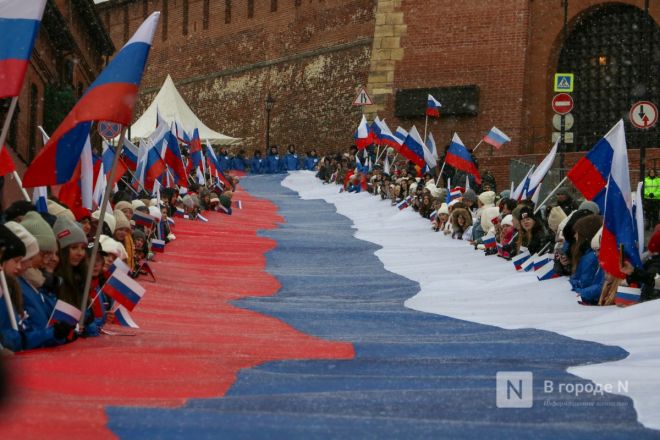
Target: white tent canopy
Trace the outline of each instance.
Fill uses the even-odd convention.
[[[199,131],[200,138],[204,141],[208,139],[212,144],[221,145],[232,145],[241,143],[241,139],[228,136],[217,132],[209,128],[197,117],[186,103],[176,88],[172,78],[168,75],[163,85],[156,96],[153,101],[142,115],[131,127],[131,133],[130,135],[133,140],[146,138],[156,129],[157,111],[163,119],[169,123],[176,122],[180,123],[187,132],[191,133],[196,127]]]

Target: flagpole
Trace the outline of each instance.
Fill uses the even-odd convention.
[[[477,149],[483,142],[483,138],[482,140],[480,140],[478,144],[473,148],[472,153],[474,153]]]
[[[426,114],[425,119],[424,137],[424,145],[426,145],[427,138],[427,134],[428,118],[428,114]]]
[[[0,270],[0,279],[3,295],[4,300],[5,298],[5,303],[9,317],[10,322],[13,330],[18,331],[18,328],[13,306],[8,289],[5,275],[4,271]]]
[[[86,304],[89,298],[89,290],[91,286],[92,274],[94,263],[97,257],[100,238],[112,188],[109,183],[114,181],[117,168],[126,133],[127,127],[123,126],[117,148],[115,152],[111,169],[108,180],[108,184],[105,189],[100,209],[100,215],[96,231],[91,255],[88,266],[80,310],[86,311]],[[84,330],[85,313],[83,312],[79,321],[80,331]]]
[[[11,101],[0,135],[0,154],[4,146],[6,140],[13,115],[17,106],[18,96],[14,96]]]
[[[445,156],[445,161],[443,161],[443,164],[440,170],[438,177],[436,181],[436,186],[438,185],[446,164],[446,158]]]
[[[23,186],[22,181],[15,169],[13,172],[13,176],[17,183],[26,201],[31,202],[31,200],[26,190]]]
[[[568,177],[569,176],[565,176],[559,183],[548,195],[543,201],[543,202],[536,207],[534,211],[535,215],[555,193],[563,184],[567,179]]]

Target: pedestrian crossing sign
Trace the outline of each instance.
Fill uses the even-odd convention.
[[[554,91],[557,92],[569,92],[567,93],[573,92],[574,86],[574,74],[568,73],[556,73],[554,77]]]

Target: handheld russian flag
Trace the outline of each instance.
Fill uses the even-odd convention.
[[[174,211],[174,216],[181,217],[183,218],[184,214],[185,216],[185,211],[181,208],[177,207],[175,213]]]
[[[506,134],[497,128],[498,127],[493,126],[488,133],[484,136],[483,141],[491,145],[497,149],[501,148],[503,144],[510,142],[511,140]]]
[[[48,322],[47,327],[57,322],[65,323],[69,325],[74,326],[78,323],[82,313],[81,310],[63,301],[58,299],[56,303],[53,311]]]
[[[641,289],[636,287],[619,286],[615,298],[615,304],[621,306],[627,306],[636,304],[640,302],[641,294]]]
[[[126,308],[116,302],[111,310],[114,314],[114,322],[120,326],[138,329],[139,327],[137,323],[133,320],[129,312]]]
[[[35,187],[33,193],[33,202],[36,207],[37,212],[42,213],[48,213],[47,200],[47,187],[43,186]]]
[[[183,157],[179,145],[179,143],[174,133],[170,130],[165,136],[162,156],[164,161],[171,170],[176,182],[186,179],[186,171],[183,162]]]
[[[545,259],[543,264],[536,272],[537,280],[542,281],[547,280],[559,277],[559,275],[555,272],[554,267],[554,260],[550,259]]]
[[[390,128],[386,124],[385,120],[380,120],[378,124],[380,128],[380,138],[382,143],[393,148],[398,152],[402,141],[396,136],[391,132]]]
[[[0,54],[0,98],[19,96],[32,52],[38,33],[47,0],[3,0],[0,4]]]
[[[173,218],[169,217],[168,216],[167,221],[170,226],[175,226],[175,220]]]
[[[533,270],[534,268],[534,261],[535,263],[537,256],[538,258],[538,254],[533,254],[525,261],[523,263],[521,267],[523,271],[528,272]]]
[[[123,260],[117,259],[112,263],[108,271],[111,274],[115,272],[115,271],[119,271],[127,274],[130,270],[127,264],[122,261]]]
[[[164,253],[165,251],[165,240],[153,239],[151,241],[151,249],[153,252]]]
[[[235,202],[235,206],[239,209],[242,209],[242,201],[239,200]]]
[[[605,199],[604,219],[599,259],[602,269],[618,278],[624,279],[625,275],[620,270],[620,262],[625,258],[635,267],[642,267],[634,217],[632,210],[632,202],[629,172],[629,166],[623,120],[620,120],[605,138],[601,142],[605,141],[610,145],[613,152],[611,167],[611,173],[609,177]],[[621,256],[621,247],[624,251]]]
[[[175,133],[176,136],[179,141],[185,144],[190,144],[191,140],[191,139],[182,123],[178,121],[174,121],[174,125]]]
[[[409,196],[397,204],[397,208],[400,210],[406,209],[406,208],[410,206],[410,204],[412,201],[412,196]]]
[[[203,222],[207,222],[209,221],[208,218],[205,217],[199,213],[197,215],[197,219]],[[222,206],[221,204],[220,206]]]
[[[400,153],[405,157],[420,167],[424,167],[425,163],[424,144],[415,126],[414,125],[408,133],[408,135],[401,146]]]
[[[534,271],[538,271],[546,265],[548,261],[552,261],[554,262],[547,253],[542,255],[535,255],[533,266]]]
[[[429,132],[427,140],[427,146],[435,160],[436,166],[439,159],[436,143],[434,139],[433,134]]]
[[[451,201],[459,198],[462,197],[461,187],[455,187],[449,191],[449,202],[451,202]]]
[[[47,144],[39,153],[25,173],[23,183],[25,187],[31,187],[65,183],[70,179],[78,162],[93,121],[108,121],[127,126],[131,123],[139,87],[160,13],[153,12],[92,84],[53,134]]]
[[[517,201],[522,200],[526,194],[530,181],[530,177],[534,170],[534,166],[533,165],[512,193],[511,191],[510,198]]]
[[[427,102],[426,115],[430,117],[440,117],[440,108],[442,107],[441,103],[430,94],[428,94]]]
[[[614,153],[614,147],[619,136],[619,131],[623,132],[622,121],[620,121],[606,134],[604,138],[600,139],[588,153],[576,163],[574,167],[567,173],[567,176],[578,190],[583,194],[585,198],[598,204],[601,213],[605,212],[605,195],[608,179],[612,171],[612,164]],[[625,143],[625,133],[622,141]]]
[[[484,236],[482,240],[484,245],[486,249],[491,249],[496,248],[497,244],[495,235],[490,234],[485,236]]]
[[[436,209],[430,214],[429,218],[431,222],[434,222],[437,217],[438,213],[438,210]]]
[[[132,220],[138,225],[146,227],[152,227],[155,221],[154,217],[146,213],[136,210],[133,214]]]
[[[356,132],[354,136],[355,144],[360,151],[365,148],[372,143],[372,136],[367,123],[366,117],[362,114],[362,118]]]
[[[425,161],[426,165],[430,170],[437,166],[437,158],[434,154],[435,149],[436,151],[435,143],[431,133],[430,132],[426,142],[426,145],[422,144],[424,161]]]
[[[135,171],[137,167],[138,159],[138,147],[125,137],[122,151],[124,163],[129,170]]]
[[[481,184],[481,177],[472,156],[463,143],[457,133],[454,133],[451,143],[446,155],[445,160],[447,164],[457,169],[465,172],[473,176],[477,184]]]
[[[408,133],[406,130],[399,126],[396,130],[394,134],[394,135],[399,141],[399,145],[403,144],[408,135]]]
[[[126,274],[119,271],[115,271],[102,287],[102,292],[106,294],[130,311],[132,311],[143,296],[145,292],[144,288]]]
[[[523,266],[531,257],[531,256],[529,252],[530,251],[524,250],[512,258],[512,263],[513,263],[516,270],[518,271],[522,270]]]
[[[530,195],[535,195],[545,177],[551,168],[554,162],[558,148],[559,140],[557,140],[553,146],[548,154],[539,165],[529,176],[528,189],[527,187],[526,194],[529,198]]]
[[[373,143],[380,144],[384,143],[381,137],[381,130],[380,119],[377,115],[369,126],[369,129],[372,137]]]

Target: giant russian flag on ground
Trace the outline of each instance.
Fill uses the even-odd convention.
[[[633,266],[638,267],[642,265],[640,256],[634,217],[632,210],[632,200],[629,173],[629,167],[624,127],[624,123],[621,119],[599,143],[606,143],[612,151],[611,173],[608,180],[605,198],[604,221],[599,256],[600,263],[605,271],[619,278],[627,278],[620,270],[620,261],[622,257],[620,247],[622,246],[625,257]]]
[[[489,132],[484,136],[483,141],[491,145],[497,149],[501,148],[502,145],[512,140],[503,132],[496,127],[494,125]]]
[[[428,94],[427,102],[426,115],[432,117],[439,117],[440,115],[440,108],[442,107],[441,103],[430,94]]]
[[[77,165],[88,134],[94,121],[108,121],[127,126],[131,123],[138,91],[160,13],[155,11],[143,24],[92,84],[53,134],[48,142],[35,159],[25,173],[23,183],[25,187],[31,187],[65,183],[70,179]]]
[[[618,126],[618,124],[607,133],[604,138],[598,141],[585,157],[581,158],[568,173],[567,176],[578,190],[582,193],[587,200],[591,200],[598,204],[600,212],[604,212],[605,204],[605,195],[607,184],[612,168],[612,163],[614,152],[611,140],[615,137],[615,132]]]
[[[20,94],[24,78],[38,33],[45,6],[47,0],[3,0],[0,4],[0,98],[13,97]]]
[[[457,169],[465,172],[473,176],[474,176],[476,184],[481,184],[481,177],[474,161],[470,153],[466,148],[457,133],[454,133],[451,143],[446,155],[445,160],[447,164]]]
[[[420,167],[425,167],[424,150],[424,144],[415,126],[413,126],[409,132],[400,149],[400,153],[405,157]]]

